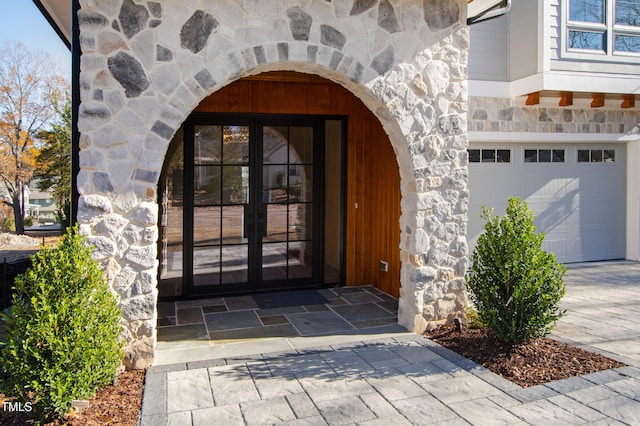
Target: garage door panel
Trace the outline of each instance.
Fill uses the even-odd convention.
[[[614,238],[603,239],[601,235],[597,233],[589,235],[585,235],[585,237],[575,240],[575,254],[563,262],[595,261],[600,260],[607,260],[619,257],[611,257],[611,253],[615,253],[618,248]]]
[[[552,180],[549,180],[549,174],[545,174],[541,175],[532,175],[528,178],[530,181],[526,183],[527,190],[524,192],[528,198],[532,197],[532,200],[538,198],[559,198],[569,196],[579,191],[579,183],[576,179],[572,179],[560,177],[556,177]],[[523,179],[521,175],[519,179]]]
[[[568,254],[567,241],[565,240],[546,239],[546,237],[542,248],[547,251],[552,252],[556,255],[556,259],[563,258],[567,258]]]
[[[615,204],[611,203],[612,204],[602,204],[599,208],[589,207],[576,210],[576,214],[579,218],[579,222],[583,225],[587,226],[592,229],[616,229],[619,225],[616,223],[612,224],[612,222],[624,220],[624,214]]]
[[[551,208],[545,208],[539,205],[529,204],[529,208],[533,209],[537,214],[536,219],[534,223],[537,229],[548,233],[553,230],[555,232],[561,232],[564,230],[573,228],[577,224],[578,220],[576,216],[576,209],[572,204]]]
[[[484,221],[478,217],[482,205],[494,208],[496,214],[503,214],[509,197],[518,196],[526,201],[536,216],[536,226],[538,230],[546,233],[544,249],[555,253],[560,262],[576,262],[624,258],[626,247],[626,195],[625,148],[623,144],[607,145],[606,149],[616,149],[616,163],[577,163],[577,147],[566,147],[565,163],[523,163],[520,159],[525,145],[511,145],[513,163],[503,164],[469,163],[469,184],[470,194],[468,235],[471,247],[475,247],[478,237],[483,231]],[[580,149],[603,149],[602,146],[587,146]]]

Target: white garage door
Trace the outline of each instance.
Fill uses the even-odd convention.
[[[518,196],[527,201],[530,208],[535,211],[537,230],[546,233],[543,249],[556,253],[557,260],[567,263],[625,258],[626,248],[625,227],[626,209],[625,144],[605,145],[567,145],[531,144],[503,145],[471,145],[469,151],[469,181],[470,197],[468,234],[471,248],[475,247],[478,236],[483,232],[484,221],[479,217],[482,205],[493,208],[497,214],[503,215],[509,196]]]

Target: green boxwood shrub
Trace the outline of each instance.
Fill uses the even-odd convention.
[[[90,398],[98,388],[114,381],[123,356],[123,346],[119,322],[121,314],[98,265],[92,257],[92,248],[87,245],[85,239],[77,234],[77,228],[70,228],[63,237],[58,247],[53,249],[44,247],[32,257],[32,267],[15,280],[15,289],[12,308],[2,317],[7,323],[6,336],[0,347],[0,363],[3,369],[2,390],[7,396],[23,402],[32,401],[33,413],[40,418],[57,417],[70,411],[72,400]]]
[[[481,322],[486,324],[499,338],[508,342],[518,343],[541,337],[550,333],[553,325],[565,312],[559,309],[559,302],[566,292],[563,278],[566,268],[557,262],[554,254],[542,250],[544,235],[536,232],[533,212],[518,197],[511,197],[508,202],[505,216],[499,217],[490,210],[483,206],[482,218],[486,220],[485,232],[479,237],[476,248],[471,256],[471,264],[467,279],[470,298],[476,309]]]

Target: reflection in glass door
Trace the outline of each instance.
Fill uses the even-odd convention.
[[[176,171],[184,170],[184,202],[167,200],[163,216],[170,220],[170,205],[183,206],[183,257],[181,293],[185,295],[233,293],[268,289],[322,286],[326,270],[335,271],[335,250],[331,250],[330,268],[325,265],[323,196],[325,143],[325,119],[312,117],[270,116],[230,116],[214,114],[194,114],[184,126],[184,142],[180,147],[184,153],[184,160],[177,161],[178,155],[168,165],[176,164]],[[169,249],[163,249],[167,266],[161,276],[161,283],[172,284],[169,268],[174,262]],[[178,227],[167,222],[165,231]],[[172,179],[174,189],[178,180]],[[169,199],[173,195],[164,190]],[[332,272],[332,283],[337,279]]]
[[[193,251],[192,255],[193,275],[193,286],[213,286],[225,284],[247,283],[249,279],[249,239],[244,230],[244,217],[249,201],[250,174],[249,161],[249,128],[245,126],[217,125],[195,125],[193,129]]]
[[[301,279],[313,278],[314,224],[314,127],[264,126],[262,130],[262,153],[261,164],[262,170],[261,201],[266,223],[266,230],[262,233],[261,270],[261,282],[265,284],[270,281]]]
[[[214,295],[258,291],[265,289],[285,289],[336,285],[344,282],[345,271],[344,232],[344,204],[343,175],[346,120],[339,118],[304,116],[221,114],[197,113],[192,115],[176,134],[169,148],[159,187],[160,221],[160,298],[168,298],[201,295]]]

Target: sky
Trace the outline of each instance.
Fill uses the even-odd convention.
[[[48,52],[54,62],[60,67],[60,71],[70,80],[71,72],[71,53],[35,5],[32,0],[0,0],[0,49],[6,41],[20,41],[30,50],[41,49]]]

